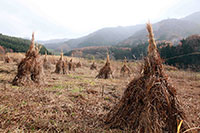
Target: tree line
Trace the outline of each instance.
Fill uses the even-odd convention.
[[[2,46],[4,48],[5,52],[26,52],[28,49],[31,42],[30,40],[20,38],[8,36],[6,35],[0,34],[0,46]],[[42,45],[40,52],[42,54],[46,53],[45,52],[46,50],[48,54],[52,54]],[[40,43],[39,45],[41,45]]]
[[[200,64],[200,35],[193,35],[181,40],[180,41],[180,42],[176,44],[172,44],[171,42],[165,41],[157,41],[157,45],[159,53],[165,64],[176,66],[180,68],[191,68],[194,70],[198,70],[199,72]],[[92,48],[87,48],[79,50],[73,50],[67,53],[65,53],[65,55],[72,56],[82,57],[91,59],[93,56],[93,58],[97,58],[104,59],[106,56],[107,49],[112,59],[121,60],[122,60],[126,57],[129,60],[137,60],[142,59],[147,56],[147,52],[148,42],[145,42],[138,45],[133,45],[128,48],[126,48],[118,46],[107,47],[99,48],[100,47]]]

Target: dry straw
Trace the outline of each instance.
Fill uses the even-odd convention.
[[[32,39],[31,44],[28,50],[25,55],[25,58],[19,63],[18,68],[17,74],[14,79],[12,83],[14,84],[12,85],[30,85],[34,83],[39,84],[40,84],[44,83],[43,74],[43,62],[41,58],[39,53],[41,46],[35,45],[34,40],[34,32],[32,35]]]
[[[90,67],[90,70],[97,70],[97,66],[95,62],[94,61]]]
[[[46,70],[51,69],[52,64],[50,63],[47,57],[47,51],[45,51],[45,55],[43,63],[44,70],[45,68]]]
[[[63,52],[61,52],[61,54],[60,58],[57,63],[56,66],[56,68],[55,73],[62,74],[66,74],[68,72],[67,69],[67,65],[63,58]]]
[[[9,55],[8,52],[5,57],[5,58],[4,62],[7,63],[11,63],[12,61],[12,60]]]
[[[123,77],[126,76],[130,76],[131,72],[130,68],[127,66],[127,61],[125,56],[123,67],[121,68],[120,72]]]
[[[113,78],[111,66],[108,52],[107,55],[107,60],[103,68],[100,69],[99,74],[95,77],[98,78],[103,78],[104,79]]]
[[[177,133],[177,127],[180,121],[184,119],[182,126],[182,130],[185,130],[187,127],[184,113],[180,106],[179,102],[176,96],[176,91],[174,87],[168,83],[168,77],[164,74],[162,62],[156,46],[153,33],[151,24],[147,22],[147,30],[149,34],[149,39],[148,56],[145,58],[142,73],[140,77],[135,79],[130,82],[121,99],[118,104],[114,106],[105,118],[105,123],[107,127],[112,128],[120,128],[122,129],[129,128],[133,130],[133,132],[150,133],[161,133],[165,132],[172,133]]]
[[[81,62],[80,61],[76,64],[76,68],[81,68],[82,66]]]
[[[74,64],[72,59],[71,59],[68,64],[69,71],[75,71],[75,66],[76,68],[75,64]]]

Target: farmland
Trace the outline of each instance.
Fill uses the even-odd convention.
[[[109,129],[105,128],[104,123],[105,116],[120,99],[129,82],[140,75],[140,68],[143,61],[132,62],[126,63],[130,67],[132,73],[130,77],[122,77],[120,74],[120,70],[123,65],[123,63],[119,61],[111,61],[111,65],[113,72],[114,79],[97,79],[95,78],[100,68],[102,68],[105,62],[104,60],[95,60],[97,66],[97,70],[90,70],[90,66],[94,60],[88,60],[80,58],[73,58],[73,62],[79,63],[79,60],[82,64],[81,68],[76,68],[76,71],[71,71],[67,74],[58,74],[54,73],[55,69],[55,62],[60,58],[57,56],[47,56],[48,60],[51,64],[50,69],[44,71],[44,75],[45,85],[19,86],[13,86],[11,83],[17,72],[17,63],[15,62],[6,63],[2,60],[0,64],[0,132],[76,132],[120,132],[120,129]],[[190,127],[196,127],[200,125],[200,73],[184,70],[179,70],[165,65],[165,71],[169,77],[169,81],[176,89],[178,98],[186,114]],[[10,54],[11,59],[17,58],[18,54]],[[64,59],[69,61],[72,57],[68,57],[64,56]],[[123,131],[131,131],[131,129],[126,129]],[[22,57],[21,53],[19,57]]]

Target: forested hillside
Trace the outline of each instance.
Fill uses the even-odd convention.
[[[174,45],[170,42],[165,41],[159,42],[158,43],[158,47],[161,57],[164,61],[164,63],[168,64],[169,65],[178,66],[176,67],[187,69],[185,68],[190,68],[193,70],[200,71],[200,48],[200,35],[193,35],[181,40],[178,45]],[[136,46],[132,48],[131,53],[134,54],[137,59],[140,59],[147,55],[147,50],[148,44],[146,41],[146,43],[139,45]]]
[[[31,42],[30,40],[20,38],[8,36],[6,35],[0,34],[0,46],[1,46],[6,50],[4,51],[19,52],[26,52],[28,49]],[[43,45],[40,51],[40,53],[44,54],[46,50],[49,53],[45,47]]]
[[[176,66],[182,68],[191,68],[195,70],[199,71],[200,69],[198,69],[200,65],[200,35],[192,35],[178,42],[175,46],[172,42],[168,41],[157,41],[157,46],[160,53],[161,57],[164,61],[167,64]],[[134,60],[143,59],[146,55],[147,57],[147,51],[148,43],[147,41],[145,42],[140,44],[132,47],[131,48],[123,47],[118,47],[114,46],[110,47],[89,47],[73,50],[65,54],[67,55],[79,57],[90,58],[98,58],[102,59],[106,57],[107,50],[108,50],[112,59],[121,60],[125,59],[123,58],[125,57],[130,60]]]
[[[181,40],[178,46],[169,46],[160,49],[160,53],[162,58],[164,59],[166,64],[173,65],[182,68],[190,68],[194,70],[200,71],[200,35],[193,35],[191,36],[190,36],[185,39]]]

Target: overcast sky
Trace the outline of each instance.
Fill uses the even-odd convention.
[[[37,40],[44,40],[60,38],[74,38],[86,35],[99,29],[105,27],[123,26],[127,26],[145,23],[149,20],[152,22],[156,22],[163,19],[172,18],[180,18],[188,15],[192,13],[200,10],[200,0],[0,0],[0,33],[8,35],[16,36],[21,37],[30,38],[32,31],[35,31],[35,35]]]

